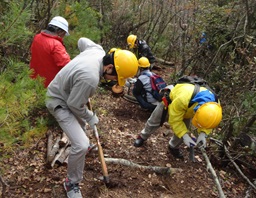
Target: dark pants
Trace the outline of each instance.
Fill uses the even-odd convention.
[[[134,96],[137,100],[139,104],[143,109],[147,109],[152,112],[155,108],[157,106],[150,103],[147,102],[142,96],[143,95],[136,95],[133,93]]]

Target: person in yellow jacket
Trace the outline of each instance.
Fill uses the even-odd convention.
[[[203,147],[206,147],[206,138],[211,132],[213,128],[217,127],[222,119],[222,108],[219,101],[214,93],[204,87],[200,87],[198,93],[192,98],[193,93],[195,88],[195,85],[187,83],[182,83],[174,86],[172,85],[166,86],[169,90],[169,95],[171,102],[167,105],[169,118],[168,121],[174,133],[173,137],[169,140],[169,149],[172,155],[177,158],[184,158],[179,148],[183,141],[188,147],[195,146],[201,142]],[[157,106],[147,121],[144,128],[140,133],[134,143],[134,147],[141,147],[143,144],[160,126],[162,115],[165,106],[164,102],[160,102]],[[197,128],[198,134],[196,142],[189,136],[189,131],[191,120],[193,125]]]

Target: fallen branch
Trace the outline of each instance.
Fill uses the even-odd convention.
[[[69,140],[66,134],[63,132],[62,135],[62,137],[59,142],[59,147],[61,148],[65,146]]]
[[[47,163],[50,164],[53,160],[55,156],[59,149],[59,146],[60,136],[58,136],[56,141],[54,145],[53,145],[51,149],[50,146],[46,146],[48,147],[46,148],[51,150],[47,151]],[[48,144],[49,142],[49,141],[48,139]],[[49,139],[49,137],[47,138]]]
[[[68,155],[65,160],[64,160],[62,165],[65,166],[69,165],[68,164],[68,161],[69,155]]]
[[[163,59],[156,57],[155,57],[157,61],[158,62],[164,65],[175,66],[175,63],[173,62],[167,61]]]
[[[226,155],[233,164],[243,178],[249,183],[252,188],[256,189],[256,187],[243,173],[239,167],[232,158],[226,146],[224,146],[222,142],[213,138],[210,139],[214,141],[219,145],[219,146],[224,147],[225,153]]]
[[[55,163],[57,163],[59,165],[64,165],[62,164],[66,161],[65,160],[68,156],[70,152],[71,148],[70,146],[67,146],[65,149],[56,161]]]
[[[51,153],[51,152],[53,145],[53,134],[51,130],[50,129],[47,133],[47,161],[46,159],[47,163],[50,163],[53,158],[51,160],[51,155],[50,157]]]
[[[137,164],[125,159],[111,158],[105,158],[106,163],[118,164],[128,166],[134,168],[142,169],[145,170],[149,170],[159,174],[169,174],[171,175],[179,171],[180,173],[181,169],[177,168],[164,167],[154,166],[146,166]]]
[[[225,197],[224,193],[222,189],[219,181],[215,171],[214,170],[208,157],[204,148],[202,146],[200,149],[204,157],[207,164],[207,170],[211,170],[210,171],[213,177],[213,179],[217,187],[219,193],[219,197],[221,198],[225,198]]]
[[[254,193],[252,188],[253,187],[249,186],[245,193],[245,197],[243,198],[251,198],[253,193]],[[256,182],[254,182],[255,183],[256,185]]]
[[[53,168],[56,162],[62,155],[65,151],[67,146],[69,145],[69,141],[68,141],[65,146],[60,149],[59,149],[52,162],[51,163],[51,167]]]
[[[248,182],[250,186],[256,190],[256,186],[245,176],[239,167],[232,158],[230,154],[229,153],[228,148],[227,150],[226,146],[224,146],[225,152],[230,161],[231,161],[238,171],[243,178]]]

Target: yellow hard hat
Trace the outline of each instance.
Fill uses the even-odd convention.
[[[137,36],[135,35],[129,35],[127,38],[127,43],[130,49],[134,48],[135,42],[137,38]]]
[[[110,54],[115,51],[119,49],[117,48],[111,48],[108,52],[108,54]]]
[[[222,119],[222,108],[219,103],[213,102],[207,102],[200,106],[196,112],[192,120],[192,124],[197,128],[212,129],[216,127],[217,127]]]
[[[121,50],[116,50],[114,54],[114,63],[115,67],[118,77],[118,83],[120,86],[124,86],[125,84],[126,79],[131,77],[135,76],[138,70],[138,61],[135,55],[131,51],[127,50],[123,50],[119,49]]]
[[[150,64],[148,58],[144,57],[141,57],[138,61],[138,63],[139,67],[146,68],[150,67]]]

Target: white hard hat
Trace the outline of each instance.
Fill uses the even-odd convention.
[[[50,22],[49,25],[53,25],[58,27],[65,31],[67,36],[68,34],[69,36],[68,28],[68,24],[67,20],[60,16],[58,16],[54,17]]]

